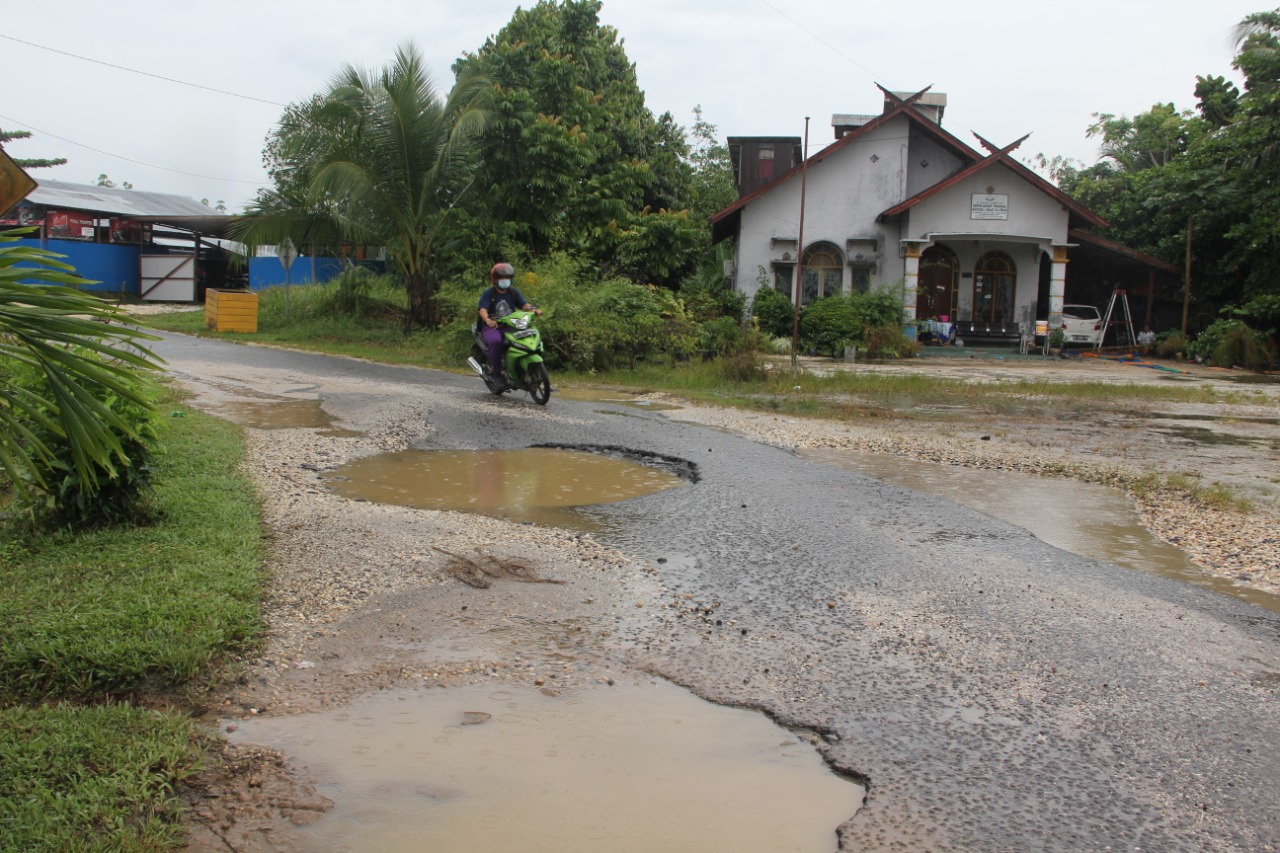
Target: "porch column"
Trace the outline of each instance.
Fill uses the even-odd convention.
[[[1066,246],[1054,246],[1049,296],[1048,327],[1051,334],[1053,330],[1062,328],[1062,319],[1065,290],[1066,266],[1068,262]]]
[[[905,262],[904,267],[904,285],[903,304],[904,314],[903,318],[904,332],[909,339],[916,340],[916,330],[919,266],[922,249],[922,244],[915,242],[909,242],[904,245]]]

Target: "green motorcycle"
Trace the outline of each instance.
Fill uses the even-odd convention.
[[[544,362],[544,348],[539,330],[533,324],[534,312],[518,310],[496,320],[502,335],[502,356],[506,378],[494,375],[489,365],[487,347],[481,334],[481,327],[478,320],[472,327],[474,346],[468,363],[483,380],[492,394],[499,395],[514,390],[526,391],[538,405],[546,405],[551,395],[551,386]]]

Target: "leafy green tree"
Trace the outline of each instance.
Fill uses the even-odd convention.
[[[615,29],[599,24],[599,0],[543,0],[529,9],[518,9],[505,28],[455,65],[455,72],[478,72],[492,81],[492,120],[479,145],[482,152],[476,174],[477,193],[470,204],[477,221],[490,220],[489,232],[527,246],[536,258],[557,251],[572,251],[596,262],[602,277],[621,271],[645,281],[672,282],[693,268],[693,237],[702,226],[686,218],[672,219],[687,207],[692,173],[683,131],[668,114],[655,118],[646,106],[634,70]]]
[[[237,231],[238,238],[251,246],[278,244],[288,236],[301,246],[331,245],[343,241],[359,245],[385,246],[406,284],[409,305],[405,324],[437,328],[442,320],[436,297],[443,276],[441,242],[453,209],[470,186],[474,157],[473,142],[485,127],[487,82],[470,68],[459,75],[446,99],[440,96],[416,47],[407,43],[398,48],[393,62],[378,73],[345,65],[322,96],[290,108],[267,154],[277,183],[271,192],[260,194]]]
[[[125,323],[119,310],[73,288],[86,283],[57,254],[17,241],[23,231],[0,232],[0,470],[21,499],[45,494],[55,509],[62,498],[74,499],[86,506],[116,490],[125,480],[138,485],[139,454],[149,437],[144,415],[151,410],[149,388],[139,371],[158,368],[160,361],[141,344],[154,338]],[[32,373],[40,378],[35,384],[22,379]],[[65,492],[67,477],[74,478],[74,488]]]
[[[25,169],[38,168],[44,168],[63,165],[69,161],[65,158],[43,159],[26,159],[14,158],[15,164]],[[22,130],[6,131],[0,128],[0,148],[4,148],[6,144],[15,140],[31,138],[31,132]]]

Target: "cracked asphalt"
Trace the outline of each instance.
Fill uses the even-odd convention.
[[[598,652],[618,664],[671,679],[712,702],[759,709],[784,724],[818,731],[827,762],[869,786],[865,806],[838,830],[841,850],[1072,851],[1263,851],[1280,849],[1280,617],[1237,600],[1060,551],[1016,527],[977,512],[721,431],[618,405],[553,399],[544,410],[520,395],[494,400],[475,377],[169,336],[154,348],[189,387],[222,383],[259,393],[317,395],[334,420],[358,430],[373,414],[419,399],[424,422],[411,438],[412,447],[447,449],[523,448],[538,444],[607,444],[689,461],[697,466],[697,484],[588,511],[601,527],[594,539],[652,568],[662,591],[655,606],[617,617],[620,629],[600,638]]]

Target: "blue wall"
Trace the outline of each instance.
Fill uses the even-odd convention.
[[[100,244],[80,241],[20,239],[17,243],[44,249],[64,257],[57,259],[74,267],[79,276],[98,283],[81,288],[88,291],[102,293],[121,293],[138,296],[140,292],[140,281],[139,246],[126,244]]]
[[[343,259],[332,257],[299,256],[291,263],[288,275],[288,283],[292,285],[322,283],[334,278],[341,272],[344,264]],[[249,287],[252,292],[286,283],[285,269],[278,257],[258,257],[249,259]],[[355,265],[377,273],[385,272],[385,263],[378,261],[354,261]]]

